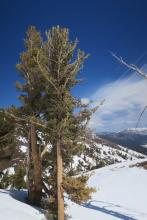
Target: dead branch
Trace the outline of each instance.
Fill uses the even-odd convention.
[[[10,132],[4,135],[5,136],[0,137],[0,141],[3,141],[9,138],[9,136],[13,136],[11,135],[14,133]]]
[[[41,153],[41,159],[42,159],[44,155],[45,155],[48,150],[48,143],[44,148],[42,152]]]
[[[122,57],[119,57],[113,53],[111,53],[114,58],[123,65],[130,69],[134,71],[146,79],[147,79],[147,74],[142,70],[135,65],[133,64],[129,64],[122,59]]]
[[[58,93],[58,90],[54,82],[50,79],[48,75],[48,71],[46,71],[46,69],[41,66],[39,59],[39,52],[38,50],[37,57],[38,58],[34,58],[34,61],[37,63],[40,70],[42,74],[46,79],[54,88]]]
[[[92,109],[91,110],[92,113],[95,113],[98,109],[98,108],[104,104],[105,100],[104,98],[97,106]]]
[[[147,108],[147,106],[145,106],[139,117],[137,122],[136,127],[137,128],[142,117],[142,116],[146,110]]]
[[[31,123],[37,126],[39,126],[43,128],[47,128],[47,124],[44,122],[40,122],[39,120],[35,119],[32,117],[21,118],[14,115],[15,114],[10,113],[7,111],[5,111],[5,115],[6,113],[9,117],[15,119],[13,120],[17,120],[15,121],[20,123],[23,122],[27,123]]]

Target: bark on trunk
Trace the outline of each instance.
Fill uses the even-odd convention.
[[[35,205],[39,205],[41,200],[42,186],[42,175],[41,162],[41,158],[39,150],[37,146],[37,142],[36,131],[35,126],[31,124],[30,129],[30,154],[29,159],[31,159],[31,160],[29,164],[28,178],[29,184],[28,183],[29,187],[28,199],[31,204]]]
[[[57,217],[58,215],[58,220],[64,220],[64,200],[62,187],[63,175],[63,171],[62,156],[60,141],[59,139],[57,142],[57,147],[56,145],[57,149],[57,204],[58,210]]]
[[[29,128],[28,142],[27,157],[26,173],[27,175],[27,182],[28,196],[28,200],[31,204],[31,201],[33,201],[32,196],[33,198],[33,181],[34,183],[33,178],[33,170],[32,161],[31,146],[31,131]]]

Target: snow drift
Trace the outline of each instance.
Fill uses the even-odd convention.
[[[97,191],[92,195],[92,199],[86,203],[81,205],[76,204],[72,202],[66,198],[68,206],[66,213],[71,216],[70,220],[137,220],[147,220],[147,186],[146,188],[147,180],[147,170],[136,164],[146,161],[147,165],[147,159],[141,159],[139,160],[129,161],[111,165],[106,167],[89,172],[89,173],[93,174],[90,178],[88,184],[90,186],[95,187]],[[0,190],[0,219],[5,220],[45,220],[44,214],[40,210],[23,202],[26,196],[26,192],[22,191]]]
[[[137,163],[135,161],[133,162],[125,162],[118,164],[113,165],[99,169],[95,170],[93,176],[89,180],[89,186],[96,187],[97,192],[93,194],[91,201],[87,203],[82,205],[78,205],[69,201],[68,202],[69,207],[67,213],[71,216],[71,220],[105,220],[147,220],[147,186],[146,188],[147,180],[147,170],[135,166],[130,168],[130,165]],[[138,161],[143,161],[142,159]]]

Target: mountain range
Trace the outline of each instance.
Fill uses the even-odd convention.
[[[147,155],[147,128],[129,128],[129,129],[117,132],[107,132],[97,133],[97,136],[113,142],[117,144],[121,145],[127,148],[144,154]]]

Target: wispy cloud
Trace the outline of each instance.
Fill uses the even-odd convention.
[[[119,81],[112,82],[103,86],[96,91],[95,92],[90,98],[91,99],[96,101],[99,100],[106,99],[106,100],[103,106],[93,115],[91,120],[89,124],[90,127],[95,129],[98,131],[103,131],[120,130],[125,129],[129,127],[134,127],[140,114],[143,109],[146,104],[147,106],[147,80],[135,76],[137,75],[134,74],[130,76],[130,77],[118,80]],[[143,117],[140,125],[143,126],[147,126],[147,112],[146,112]]]

